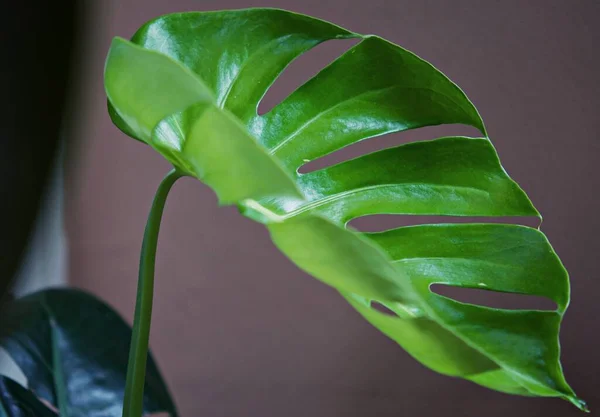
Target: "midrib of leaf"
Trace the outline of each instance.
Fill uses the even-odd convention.
[[[397,259],[393,259],[392,262],[398,264],[402,263],[406,263],[426,261],[437,261],[435,260],[450,262],[458,261],[462,261],[470,263],[480,263],[485,264],[499,268],[512,269],[524,269],[514,265],[508,265],[504,263],[496,262],[482,259],[470,258],[448,256],[446,257],[414,257]]]
[[[356,194],[382,188],[401,188],[414,185],[427,185],[433,188],[447,188],[469,190],[478,194],[482,194],[489,197],[490,193],[484,190],[466,186],[459,186],[436,184],[410,182],[412,183],[380,184],[374,185],[346,191],[325,197],[316,199],[290,212],[282,217],[287,218],[293,217],[311,210],[316,209],[329,203],[337,201]]]
[[[68,397],[66,387],[66,382],[64,372],[62,368],[62,360],[59,343],[59,335],[53,311],[52,310],[45,297],[42,297],[42,304],[48,315],[48,322],[50,327],[52,359],[52,373],[55,390],[57,405],[60,417],[69,417],[68,408]]]

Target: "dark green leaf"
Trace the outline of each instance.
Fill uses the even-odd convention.
[[[252,9],[231,11],[166,15],[144,25],[129,42],[116,38],[108,56],[105,82],[112,119],[121,130],[153,146],[179,170],[212,186],[222,203],[236,203],[243,214],[266,224],[276,245],[298,266],[339,291],[367,319],[424,364],[441,373],[461,377],[494,389],[515,394],[562,397],[585,409],[563,378],[559,360],[558,329],[570,296],[567,274],[541,231],[514,225],[429,225],[392,230],[379,234],[361,234],[346,227],[350,219],[373,214],[425,214],[467,216],[540,216],[527,197],[502,168],[478,112],[462,91],[439,71],[410,52],[376,36],[356,34],[326,22],[281,10]],[[481,131],[482,138],[449,137],[387,149],[306,174],[297,172],[303,164],[352,144],[378,135],[433,125],[456,123],[472,126]],[[257,115],[258,103],[285,66],[302,53],[326,40],[355,37],[361,41],[264,115]],[[556,311],[495,309],[458,302],[431,292],[433,283],[547,297],[557,303]],[[373,302],[388,307],[396,316],[385,315],[373,308]]]
[[[53,289],[32,294],[4,305],[0,315],[0,343],[20,367],[28,380],[29,388],[40,398],[55,406],[63,417],[121,416],[123,394],[131,330],[121,317],[108,306],[89,294],[73,289]],[[176,410],[156,365],[149,357],[145,393],[145,412],[165,411],[176,417]]]
[[[44,404],[30,391],[11,379],[4,376],[0,376],[0,416],[5,417],[58,417],[58,414]]]

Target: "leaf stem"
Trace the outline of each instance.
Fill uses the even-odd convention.
[[[143,398],[152,309],[156,251],[161,220],[167,196],[174,182],[183,175],[174,169],[163,179],[158,188],[151,207],[146,226],[141,250],[136,305],[135,310],[126,381],[123,409],[123,417],[141,417],[143,410]]]

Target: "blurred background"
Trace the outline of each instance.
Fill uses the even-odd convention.
[[[562,1],[556,0],[518,1],[433,0],[263,1],[106,0],[101,2],[82,2],[73,34],[64,34],[73,44],[60,137],[63,142],[48,168],[46,191],[14,291],[20,294],[43,286],[65,283],[89,290],[106,300],[130,321],[133,315],[139,252],[148,210],[157,185],[170,166],[152,149],[125,136],[109,122],[102,79],[105,56],[113,36],[129,37],[147,20],[168,12],[265,6],[285,8],[329,20],[357,32],[378,34],[414,52],[434,64],[460,86],[479,109],[506,170],[524,188],[545,219],[542,227],[571,275],[572,301],[561,331],[563,365],[568,381],[593,410],[600,409],[600,329],[596,297],[600,292],[597,269],[600,198],[596,192],[600,184],[597,166],[600,161],[600,94],[598,53],[600,5],[596,0]],[[167,204],[159,242],[151,346],[183,416],[466,416],[575,416],[581,413],[561,400],[511,397],[427,370],[358,316],[335,292],[298,270],[275,249],[263,227],[240,216],[234,207],[217,208],[215,194],[195,180],[183,179],[175,185]],[[320,46],[294,62],[268,94],[263,104],[268,109],[353,44],[349,41],[333,41]],[[459,132],[428,129],[377,139],[386,145]],[[391,219],[379,219],[364,227],[383,228]]]

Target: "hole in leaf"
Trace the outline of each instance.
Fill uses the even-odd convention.
[[[438,283],[430,285],[430,290],[434,293],[460,302],[478,305],[487,307],[514,310],[536,310],[553,311],[557,309],[556,303],[549,299],[541,296],[501,292],[483,289],[460,287]]]
[[[381,150],[398,146],[403,144],[450,136],[459,136],[482,137],[481,133],[473,127],[459,124],[445,124],[447,125],[430,126],[399,132],[390,133],[384,135],[363,140],[350,145],[324,156],[311,161],[301,166],[298,171],[300,173],[307,173],[328,167],[336,164]]]
[[[495,217],[473,216],[452,216],[406,215],[377,214],[364,216],[351,220],[348,224],[349,227],[362,232],[378,232],[393,229],[400,227],[430,224],[465,223],[484,223],[507,224],[514,224],[537,228],[540,222],[538,218],[534,217],[510,216]]]
[[[270,87],[267,92],[258,105],[258,114],[263,115],[268,112],[287,97],[294,91],[315,75],[350,48],[359,42],[359,39],[340,39],[338,40],[330,40],[322,43],[301,55],[291,62]]]
[[[375,310],[386,315],[394,317],[398,317],[397,314],[390,309],[384,305],[376,301],[371,301],[371,302],[370,306]]]

